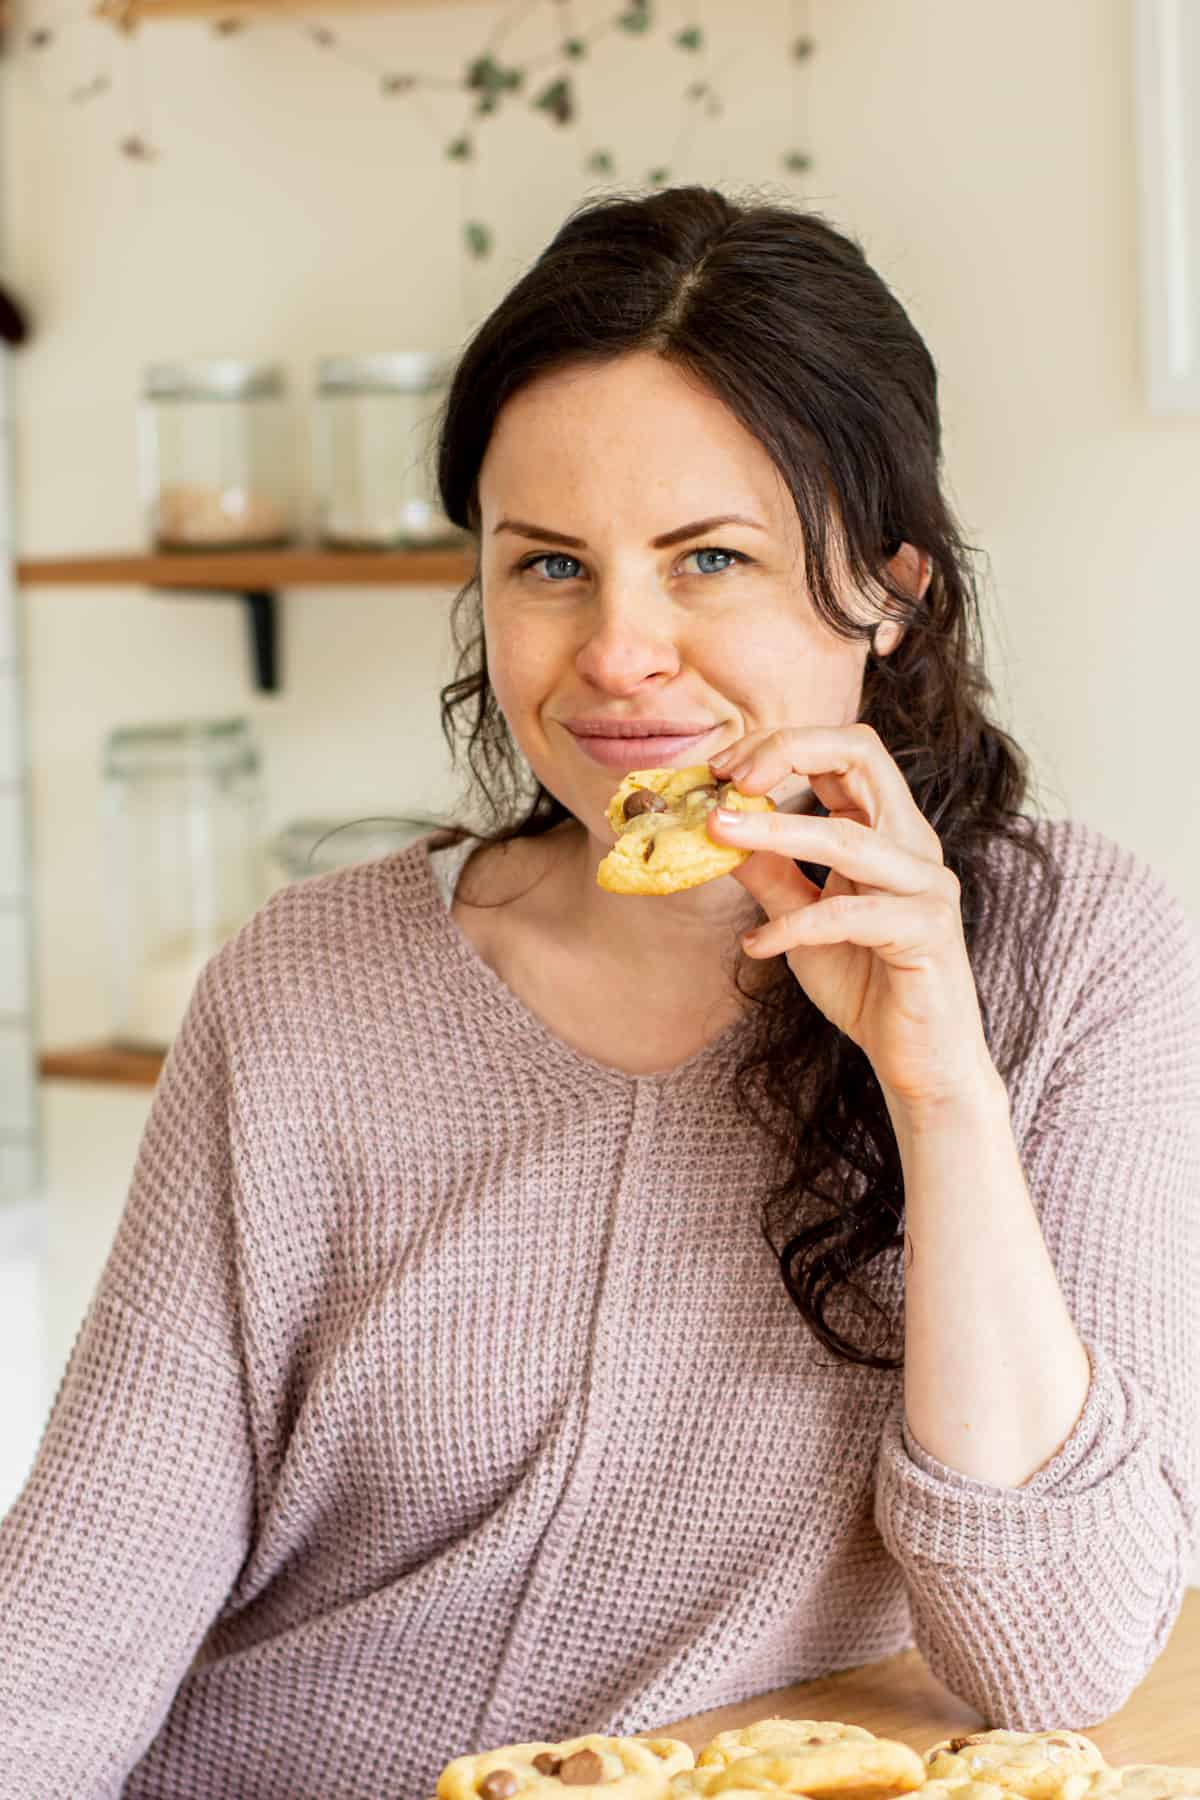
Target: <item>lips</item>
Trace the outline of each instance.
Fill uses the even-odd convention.
[[[668,717],[653,716],[620,718],[615,716],[609,717],[580,718],[562,722],[576,736],[624,737],[685,736],[698,736],[716,727],[709,721],[690,721]]]
[[[594,723],[586,727],[568,726],[578,748],[590,759],[606,766],[625,770],[669,766],[673,759],[692,752],[716,731],[717,726],[704,726],[697,730],[685,731],[657,729],[664,721],[614,721],[611,731],[598,732]]]

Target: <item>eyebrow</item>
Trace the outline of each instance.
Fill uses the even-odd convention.
[[[722,515],[693,522],[656,537],[649,542],[651,548],[665,548],[705,533],[721,525],[736,524],[764,532],[767,528],[758,522],[741,515]],[[503,519],[495,526],[493,535],[509,532],[535,540],[558,544],[571,548],[587,548],[586,540],[520,520]]]

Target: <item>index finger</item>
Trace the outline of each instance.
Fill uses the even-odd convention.
[[[805,776],[821,804],[834,814],[852,817],[925,859],[942,862],[941,842],[919,809],[906,779],[876,732],[868,724],[858,723],[836,727],[784,727],[749,735],[735,749],[750,765],[734,784],[748,794],[763,794],[793,773]]]

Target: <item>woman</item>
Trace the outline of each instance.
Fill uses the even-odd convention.
[[[818,217],[687,188],[581,208],[465,349],[443,420],[439,474],[445,508],[479,546],[459,676],[442,694],[449,741],[464,735],[495,829],[455,830],[278,894],[206,968],[157,1092],[124,1218],[27,1488],[0,1538],[0,1792],[14,1794],[423,1796],[451,1756],[528,1738],[642,1730],[916,1642],[938,1674],[994,1726],[1087,1726],[1120,1705],[1165,1643],[1185,1587],[1198,1488],[1191,1361],[1199,1068],[1195,947],[1178,907],[1129,855],[1073,823],[1028,824],[1021,754],[987,716],[968,557],[940,492],[935,369],[917,332],[857,246]],[[732,876],[659,898],[613,895],[596,885],[608,801],[629,769],[704,764],[777,810],[707,824],[712,840],[753,852]]]

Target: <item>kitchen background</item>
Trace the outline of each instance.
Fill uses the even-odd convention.
[[[611,19],[611,7],[568,0],[505,7],[451,2],[289,19],[245,12],[243,30],[167,18],[124,35],[85,12],[36,0],[13,22],[0,68],[0,274],[30,312],[30,342],[9,355],[12,516],[0,467],[0,1167],[0,1509],[16,1492],[122,1205],[151,1089],[58,1076],[32,1084],[33,1056],[112,1036],[101,760],[107,733],[130,723],[245,717],[261,749],[264,832],[306,815],[345,820],[450,807],[459,791],[439,731],[437,689],[451,675],[447,586],[295,586],[281,595],[279,691],[253,686],[243,608],[235,600],[155,593],[128,580],[103,587],[10,582],[4,547],[27,560],[146,546],[135,454],[134,408],[149,363],[223,353],[284,364],[299,493],[309,492],[313,365],[325,353],[419,348],[452,353],[585,193],[646,184],[653,172],[802,199],[857,235],[923,330],[941,371],[950,489],[970,540],[987,550],[986,619],[1003,715],[1036,758],[1043,808],[1096,824],[1160,869],[1200,923],[1194,756],[1198,411],[1156,416],[1147,408],[1139,280],[1139,201],[1132,0],[1009,0],[1003,8],[952,0],[628,0],[635,23],[604,31],[568,69],[578,110],[530,101],[557,72],[546,47]],[[474,124],[464,153],[463,68],[489,44],[501,61],[542,58],[543,79]],[[384,91],[386,71],[420,71],[443,84]],[[36,947],[28,959],[24,897],[31,880]],[[30,863],[19,778],[29,770]]]

